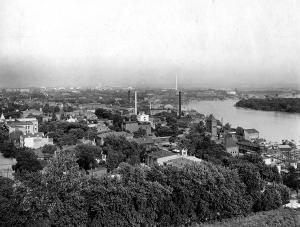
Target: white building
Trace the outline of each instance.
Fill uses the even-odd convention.
[[[138,115],[137,116],[137,120],[140,122],[149,122],[149,115],[143,113]]]
[[[17,120],[17,121],[22,122],[31,122],[33,125],[33,132],[30,133],[38,133],[38,120],[35,118],[20,118],[18,119]]]
[[[34,149],[37,149],[42,147],[46,145],[53,145],[53,140],[52,138],[44,137],[44,134],[42,133],[38,133],[32,134],[30,133],[23,136],[21,136],[21,140],[23,140],[23,146],[26,147]]]
[[[8,131],[9,129],[9,134],[16,131],[21,131],[24,135],[30,133],[35,133],[34,126],[32,122],[28,121],[21,122],[17,121],[9,121],[8,123],[7,121]]]
[[[72,117],[71,115],[70,118],[66,120],[68,123],[73,123],[77,122],[77,119]]]
[[[244,139],[250,141],[254,140],[259,138],[259,132],[255,129],[244,129]]]

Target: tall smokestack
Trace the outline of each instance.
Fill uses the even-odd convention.
[[[178,82],[177,73],[176,76],[176,80],[175,89],[177,92],[178,88]]]
[[[131,93],[129,89],[128,91],[128,101],[130,104],[131,100]]]
[[[181,117],[181,91],[179,91],[179,103],[178,112],[178,116]]]
[[[137,93],[135,90],[135,115],[139,114],[138,113],[138,111],[137,108],[138,108],[137,105]]]

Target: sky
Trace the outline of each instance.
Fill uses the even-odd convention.
[[[257,87],[290,86],[300,88],[300,0],[111,0],[107,1],[93,0],[0,0],[0,87],[59,86],[92,86],[103,85],[138,86],[175,87],[175,74],[178,75],[179,87]]]

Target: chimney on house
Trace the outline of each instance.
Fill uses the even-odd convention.
[[[135,115],[139,114],[138,113],[138,109],[137,104],[138,106],[137,101],[137,93],[135,90]]]
[[[181,91],[179,91],[179,98],[178,96],[179,100],[178,112],[178,116],[181,117]]]

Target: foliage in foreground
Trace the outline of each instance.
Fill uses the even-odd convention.
[[[76,153],[61,152],[43,171],[23,172],[17,175],[15,181],[8,181],[4,178],[0,178],[0,189],[1,211],[0,224],[6,226],[137,226],[142,225],[175,226],[231,218],[239,216],[245,216],[252,212],[256,195],[264,201],[259,205],[260,209],[273,209],[281,206],[283,192],[279,192],[274,186],[267,186],[262,194],[259,187],[250,193],[249,188],[240,177],[237,170],[216,165],[204,161],[199,164],[190,165],[180,168],[168,166],[162,167],[156,166],[152,168],[140,165],[134,166],[122,163],[115,173],[99,178],[95,178],[84,173],[77,164]]]

